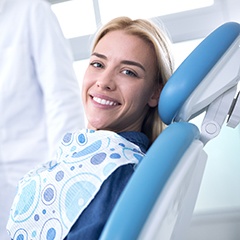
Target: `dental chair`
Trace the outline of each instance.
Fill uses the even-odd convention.
[[[237,85],[240,79],[240,24],[233,22],[224,24],[211,33],[199,44],[177,69],[164,87],[159,100],[159,113],[162,120],[167,126],[154,142],[137,168],[118,201],[102,233],[100,240],[180,240],[185,239],[185,235],[190,223],[208,156],[204,150],[206,143],[218,135],[224,123],[233,129],[240,123],[240,100],[237,91]],[[201,129],[194,124],[192,120],[200,114],[204,114]]]

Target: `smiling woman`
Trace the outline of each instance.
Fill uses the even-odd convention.
[[[60,143],[58,158],[27,174],[19,184],[19,191],[13,203],[8,229],[13,239],[18,239],[23,232],[29,235],[33,235],[37,239],[47,238],[51,232],[59,239],[71,240],[75,239],[98,240],[103,228],[115,204],[128,181],[133,174],[134,170],[157,135],[161,132],[163,125],[158,115],[158,103],[160,92],[173,71],[173,60],[169,49],[170,43],[164,32],[149,21],[141,19],[135,20],[125,17],[119,17],[111,21],[101,28],[96,36],[88,66],[83,79],[82,93],[83,103],[89,128],[66,134]],[[32,192],[31,196],[25,195],[30,183],[37,187]]]
[[[93,47],[92,55],[90,59],[90,64],[85,74],[83,84],[83,99],[86,113],[89,117],[94,116],[95,108],[86,109],[87,98],[84,94],[87,93],[86,84],[94,84],[89,91],[94,91],[99,94],[100,87],[105,87],[101,91],[102,96],[94,96],[96,97],[106,99],[106,93],[111,100],[111,95],[120,98],[114,100],[119,103],[116,107],[118,111],[114,112],[115,107],[112,112],[108,112],[107,117],[112,118],[108,114],[111,114],[117,120],[111,122],[115,125],[106,125],[107,128],[118,132],[129,130],[142,131],[147,135],[151,143],[161,131],[163,126],[157,112],[158,99],[162,88],[174,69],[173,62],[169,49],[169,41],[165,34],[148,21],[139,19],[132,21],[128,18],[122,18],[121,17],[113,20],[100,29],[96,37]],[[97,121],[96,116],[93,121]],[[92,114],[88,113],[92,110]],[[87,120],[91,123],[91,119]]]
[[[117,132],[132,131],[141,131],[143,122],[149,107],[156,107],[158,102],[159,90],[155,80],[157,75],[157,64],[155,55],[153,50],[150,45],[138,37],[129,34],[122,30],[116,30],[107,34],[98,42],[90,59],[90,64],[83,79],[83,100],[89,128],[98,129],[105,129]],[[137,94],[132,94],[134,90]]]

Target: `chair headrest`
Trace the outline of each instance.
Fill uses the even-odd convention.
[[[234,43],[239,36],[240,32],[240,24],[235,22],[229,22],[222,25],[215,30],[204,39],[190,54],[182,63],[173,74],[164,87],[160,96],[158,108],[160,117],[165,124],[169,125],[176,117],[184,104],[190,96],[213,68],[219,61],[223,57],[226,52]],[[189,115],[197,114],[193,112]]]

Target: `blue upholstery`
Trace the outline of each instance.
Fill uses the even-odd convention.
[[[193,141],[199,137],[199,132],[196,126],[192,124],[183,122],[181,123],[176,123],[172,124],[162,132],[152,145],[141,163],[136,170],[133,177],[130,180],[113,211],[105,227],[100,239],[103,240],[135,240],[137,237],[158,196],[162,190],[166,182],[180,159]]]
[[[198,85],[221,57],[226,51],[233,42],[239,35],[240,31],[240,25],[234,22],[230,22],[224,24],[218,28],[214,31],[199,44],[194,50],[183,62],[174,73],[165,86],[162,91],[159,103],[159,112],[160,116],[164,123],[168,125],[171,123],[183,104]]]

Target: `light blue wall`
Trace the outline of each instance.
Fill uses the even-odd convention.
[[[228,127],[224,126],[222,130],[217,138],[212,140],[205,146],[205,150],[208,155],[208,159],[202,183],[200,190],[198,199],[195,210],[196,212],[201,211],[214,211],[225,210],[233,208],[240,208],[240,128],[232,129]]]

